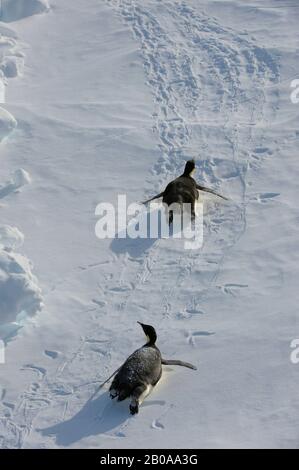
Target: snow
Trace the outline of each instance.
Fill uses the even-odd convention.
[[[1,14],[0,19],[4,22],[13,22],[36,14],[43,13],[49,9],[49,5],[47,0],[1,0]]]
[[[24,242],[24,236],[17,227],[4,225],[0,227],[0,338],[6,339],[7,331],[11,333],[13,329],[7,330],[7,326],[14,323],[18,325],[18,320],[27,316],[34,316],[42,309],[42,298],[41,291],[36,278],[32,272],[32,263],[24,256],[14,251],[20,248]],[[1,325],[5,325],[2,329]]]
[[[0,248],[9,248],[14,249],[18,248],[23,245],[24,241],[24,235],[19,231],[17,227],[13,227],[6,225],[2,226],[0,226]]]
[[[22,169],[15,170],[11,177],[5,184],[0,186],[0,199],[1,199],[7,196],[11,193],[19,190],[23,186],[31,183],[31,178],[28,172],[25,170],[21,168]]]
[[[14,323],[17,319],[18,315],[23,314],[33,316],[41,309],[42,301],[41,292],[36,279],[32,272],[30,263],[26,257],[8,250],[0,250],[0,325],[4,325],[8,323]]]
[[[6,98],[0,109],[1,164],[0,169],[0,335],[6,339],[5,364],[0,365],[0,448],[55,448],[59,447],[134,448],[298,447],[299,367],[290,361],[291,343],[298,335],[298,107],[290,99],[292,80],[298,78],[298,9],[276,1],[206,0],[106,0],[52,0],[50,5],[42,0],[3,1],[0,28],[0,63]],[[196,158],[198,182],[230,198],[225,203],[205,194],[203,248],[186,250],[182,239],[113,240],[96,238],[96,206],[102,202],[117,203],[118,195],[126,195],[128,204],[141,201],[157,193],[181,171],[187,159]],[[129,417],[128,404],[109,401],[108,385],[90,400],[99,385],[144,341],[137,320],[155,326],[162,357],[192,362],[198,371],[166,366],[160,383],[143,403],[137,416]]]
[[[23,65],[23,61],[22,58],[11,56],[13,57],[6,56],[2,62],[1,65],[1,69],[4,74],[7,78],[12,78],[16,77],[21,74],[20,70],[21,70]]]
[[[0,142],[6,138],[15,128],[17,126],[17,122],[14,118],[9,112],[2,108],[0,108]]]

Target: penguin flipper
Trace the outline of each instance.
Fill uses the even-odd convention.
[[[213,190],[202,186],[198,184],[196,184],[196,188],[201,191],[207,192],[212,194],[223,199],[224,200],[228,200],[228,198],[225,198],[227,197],[221,195]]]
[[[164,195],[164,191],[147,200],[142,202],[142,204],[146,205],[148,203],[155,199],[157,199],[163,196]]]
[[[161,360],[162,365],[177,365],[189,368],[194,370],[198,370],[196,369],[198,368],[190,363],[179,360],[167,360],[163,358],[162,357],[162,362]]]
[[[120,369],[120,366],[118,369],[113,372],[113,374],[108,377],[108,380],[107,378],[104,382],[103,381],[100,385],[98,389],[100,389],[113,378]]]

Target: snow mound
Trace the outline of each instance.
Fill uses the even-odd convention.
[[[31,183],[31,179],[29,173],[23,169],[17,169],[13,174],[11,178],[4,186],[0,187],[0,199],[5,197],[9,195],[11,193],[18,190],[23,186],[27,184]]]
[[[31,178],[28,172],[21,168],[22,169],[19,169],[14,172],[12,180],[11,180],[15,187],[17,189],[27,184],[30,184],[31,182]]]
[[[40,289],[36,278],[32,273],[32,266],[30,262],[25,256],[12,252],[8,249],[0,250],[0,325],[2,325],[16,321],[19,314],[24,313],[30,316],[34,316],[42,307],[42,298]]]
[[[22,74],[23,69],[24,65],[24,60],[22,57],[14,56],[6,56],[2,61],[0,65],[0,68],[6,78],[14,78]]]
[[[0,20],[4,22],[13,22],[32,15],[39,14],[45,12],[49,10],[49,5],[47,0],[2,0],[2,6],[1,11]]]
[[[8,84],[6,79],[14,78],[23,74],[24,64],[24,53],[20,49],[20,44],[17,35],[11,30],[0,25],[0,76],[4,84]],[[0,102],[3,103],[5,102],[4,94],[2,97],[0,95]],[[1,12],[1,6],[0,9]]]
[[[4,226],[0,226],[0,250],[8,248],[9,249],[16,249],[23,245],[24,239],[24,235],[15,227],[14,227],[7,225],[2,225]]]
[[[2,108],[0,108],[0,142],[8,136],[17,126],[17,122],[15,119],[9,112]]]

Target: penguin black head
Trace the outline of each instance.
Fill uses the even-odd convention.
[[[192,176],[195,170],[195,163],[194,159],[187,161],[185,167],[183,175],[186,176]]]
[[[147,344],[152,345],[154,345],[157,339],[156,331],[155,330],[153,326],[144,324],[138,321],[137,324],[138,322],[141,326],[148,340]]]

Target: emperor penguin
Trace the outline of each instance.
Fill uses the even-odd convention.
[[[195,162],[193,159],[186,162],[184,173],[172,181],[166,186],[165,190],[144,202],[145,205],[151,201],[162,197],[162,201],[169,207],[174,204],[182,205],[183,204],[190,204],[191,210],[191,216],[193,220],[195,217],[195,204],[199,197],[198,191],[201,191],[211,193],[227,201],[227,198],[217,193],[213,190],[205,187],[198,184],[193,177],[195,170]],[[169,219],[169,223],[171,223],[173,219],[173,215],[170,211]]]
[[[131,398],[130,407],[130,413],[135,414],[139,412],[139,407],[143,401],[160,379],[162,374],[162,365],[178,365],[187,367],[196,370],[196,367],[189,363],[177,360],[169,360],[163,359],[160,351],[156,345],[157,335],[153,326],[138,322],[141,326],[147,338],[147,342],[141,347],[131,354],[124,363],[112,376],[115,375],[109,390],[111,399],[117,398],[119,402],[127,398]]]

